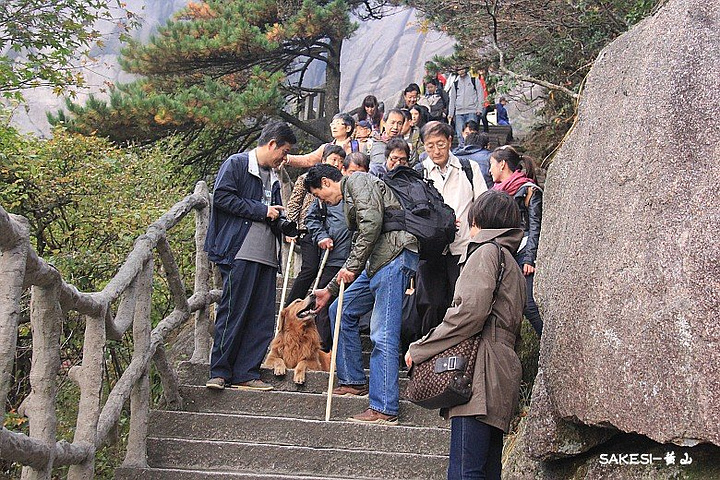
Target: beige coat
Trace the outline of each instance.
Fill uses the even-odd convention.
[[[460,259],[464,264],[456,285],[453,303],[448,310],[442,323],[423,338],[411,345],[409,351],[414,363],[419,363],[482,331],[483,340],[480,345],[473,380],[473,394],[470,402],[441,412],[446,419],[457,416],[476,416],[478,420],[507,432],[518,401],[521,373],[520,362],[514,350],[515,340],[519,334],[526,297],[526,285],[524,277],[513,256],[523,236],[522,229],[487,229],[479,232],[470,242],[469,249],[475,244],[495,239],[501,245],[505,263],[505,273],[493,307],[492,298],[498,273],[499,261],[497,247],[492,244],[484,244],[468,257]]]
[[[459,226],[453,243],[448,246],[451,255],[463,255],[467,250],[467,246],[470,240],[470,226],[467,218],[468,212],[474,200],[487,190],[481,171],[477,162],[469,161],[473,174],[473,185],[471,186],[459,160],[454,154],[450,153],[448,159],[446,176],[442,175],[440,169],[429,157],[423,161],[423,167],[427,173],[427,177],[432,180],[434,185],[442,195],[445,203],[453,209],[459,222]]]

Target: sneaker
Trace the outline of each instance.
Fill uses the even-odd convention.
[[[369,391],[367,384],[363,385],[341,385],[333,390],[333,395],[342,396],[358,396],[362,397],[368,395]]]
[[[367,410],[360,414],[348,418],[348,421],[356,423],[374,424],[383,425],[396,425],[398,422],[398,416],[387,415],[369,408]]]
[[[205,386],[209,389],[216,390],[224,390],[226,385],[225,379],[221,377],[214,377],[207,381]]]
[[[267,391],[275,389],[272,385],[262,381],[263,380],[256,379],[245,382],[234,384],[233,387],[240,390],[246,390]]]

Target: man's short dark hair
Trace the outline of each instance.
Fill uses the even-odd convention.
[[[479,196],[472,205],[468,213],[468,221],[471,226],[474,225],[482,229],[493,229],[520,228],[521,224],[521,215],[518,206],[513,197],[504,192],[497,190],[488,190]]]
[[[350,131],[348,133],[348,137],[352,134],[355,128],[356,123],[353,117],[347,113],[339,113],[334,116],[332,120],[341,119],[346,127],[350,127]]]
[[[404,90],[403,94],[405,95],[406,94],[411,92],[415,92],[419,94],[420,94],[420,87],[415,83],[410,83]]]
[[[387,142],[385,150],[385,158],[387,159],[393,150],[401,150],[405,152],[409,161],[410,154],[410,148],[407,142],[401,137],[393,137]]]
[[[385,112],[383,120],[386,122],[388,121],[390,115],[394,114],[395,115],[400,115],[404,117],[406,117],[405,116],[402,110],[397,108],[393,108]]]
[[[479,146],[486,149],[489,145],[490,140],[488,134],[484,132],[478,133],[472,133],[467,136],[464,143],[467,145]]]
[[[425,125],[421,130],[421,139],[423,142],[426,137],[436,135],[441,135],[448,139],[451,139],[453,135],[452,127],[446,123],[438,121],[432,121],[425,124]]]
[[[275,121],[270,123],[269,123],[264,127],[258,140],[258,146],[263,146],[268,144],[271,140],[275,140],[278,146],[284,146],[285,144],[289,144],[293,145],[297,143],[297,139],[294,133],[287,123],[279,121]]]
[[[322,187],[322,179],[327,178],[332,181],[339,182],[342,178],[342,174],[340,170],[329,164],[316,164],[308,170],[307,174],[304,180],[304,187],[309,191],[313,188],[318,189]]]
[[[370,162],[369,156],[362,152],[353,152],[346,155],[344,160],[343,165],[346,170],[350,167],[351,164],[354,164],[361,168],[366,172],[370,171],[369,170]]]

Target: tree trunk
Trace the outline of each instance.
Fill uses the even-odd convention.
[[[330,38],[329,41],[331,47],[328,51],[326,70],[326,82],[325,89],[326,93],[324,107],[325,117],[330,118],[340,112],[339,103],[340,83],[341,79],[340,64],[340,59],[342,46],[344,39],[336,39]]]

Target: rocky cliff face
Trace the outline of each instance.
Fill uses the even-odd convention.
[[[541,346],[541,374],[535,386],[530,414],[521,441],[527,454],[537,460],[549,460],[583,453],[618,432],[635,432],[643,440],[688,447],[702,443],[720,446],[720,424],[716,421],[720,405],[720,324],[717,319],[720,302],[720,245],[716,239],[720,216],[717,206],[717,181],[720,169],[720,0],[671,0],[653,17],[645,20],[604,49],[592,69],[581,102],[577,123],[554,161],[547,178],[536,292],[546,324]],[[583,478],[636,478],[628,475],[603,477],[592,467]],[[654,478],[670,478],[669,470]]]

